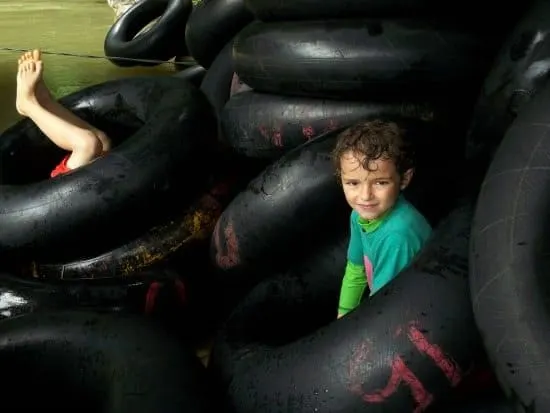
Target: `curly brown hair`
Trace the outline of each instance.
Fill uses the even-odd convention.
[[[380,158],[394,160],[398,172],[401,176],[409,169],[414,167],[414,149],[412,143],[406,138],[407,132],[404,127],[395,122],[378,119],[358,123],[344,130],[338,135],[335,147],[332,152],[332,156],[338,177],[341,172],[341,166],[340,162],[343,155],[348,152],[352,152],[359,157],[364,157],[362,165],[365,169],[369,170],[369,163]]]

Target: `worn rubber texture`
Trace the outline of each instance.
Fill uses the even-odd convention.
[[[550,205],[550,163],[548,155],[550,148],[550,114],[548,110],[550,103],[550,84],[546,84],[524,108],[511,125],[497,151],[486,175],[478,198],[470,251],[470,271],[471,297],[477,324],[483,337],[485,346],[504,391],[511,398],[517,413],[541,413],[550,411],[550,394],[547,387],[550,382],[550,313],[548,305],[550,298],[550,287],[547,269],[550,264],[550,223],[547,216]]]
[[[458,26],[437,21],[406,19],[352,19],[340,20],[265,23],[255,22],[243,29],[236,38],[233,53],[235,69],[241,80],[258,92],[359,100],[388,100],[435,96],[459,96],[465,93],[478,93],[479,87],[502,41],[500,33],[470,31]]]

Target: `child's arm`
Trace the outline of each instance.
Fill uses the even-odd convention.
[[[343,279],[341,288],[338,312],[338,319],[358,306],[361,300],[363,294],[366,288],[367,283],[363,261],[363,250],[359,225],[354,212],[350,217],[350,240],[348,248],[347,263]]]
[[[338,312],[338,319],[357,307],[359,304],[367,286],[367,282],[365,274],[365,269],[363,265],[357,265],[348,260],[341,288]]]
[[[416,242],[411,242],[411,240],[402,234],[390,233],[381,241],[377,249],[377,253],[376,262],[374,270],[377,280],[377,285],[381,287],[387,284],[393,279],[404,269],[409,265],[417,253]],[[376,292],[379,288],[373,291]]]

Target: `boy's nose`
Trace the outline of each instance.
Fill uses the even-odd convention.
[[[371,199],[372,195],[372,191],[369,185],[364,185],[361,189],[360,194],[360,198],[363,200],[367,201]]]

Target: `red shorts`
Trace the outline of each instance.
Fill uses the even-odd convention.
[[[71,153],[68,153],[62,160],[51,173],[49,177],[53,178],[59,175],[64,174],[71,171],[72,169],[67,166],[67,162],[69,158],[71,155]],[[103,152],[100,156],[104,156],[106,152]]]
[[[71,154],[67,154],[57,166],[50,174],[51,178],[55,177],[61,174],[67,173],[68,172],[72,170],[67,166],[67,162]]]

